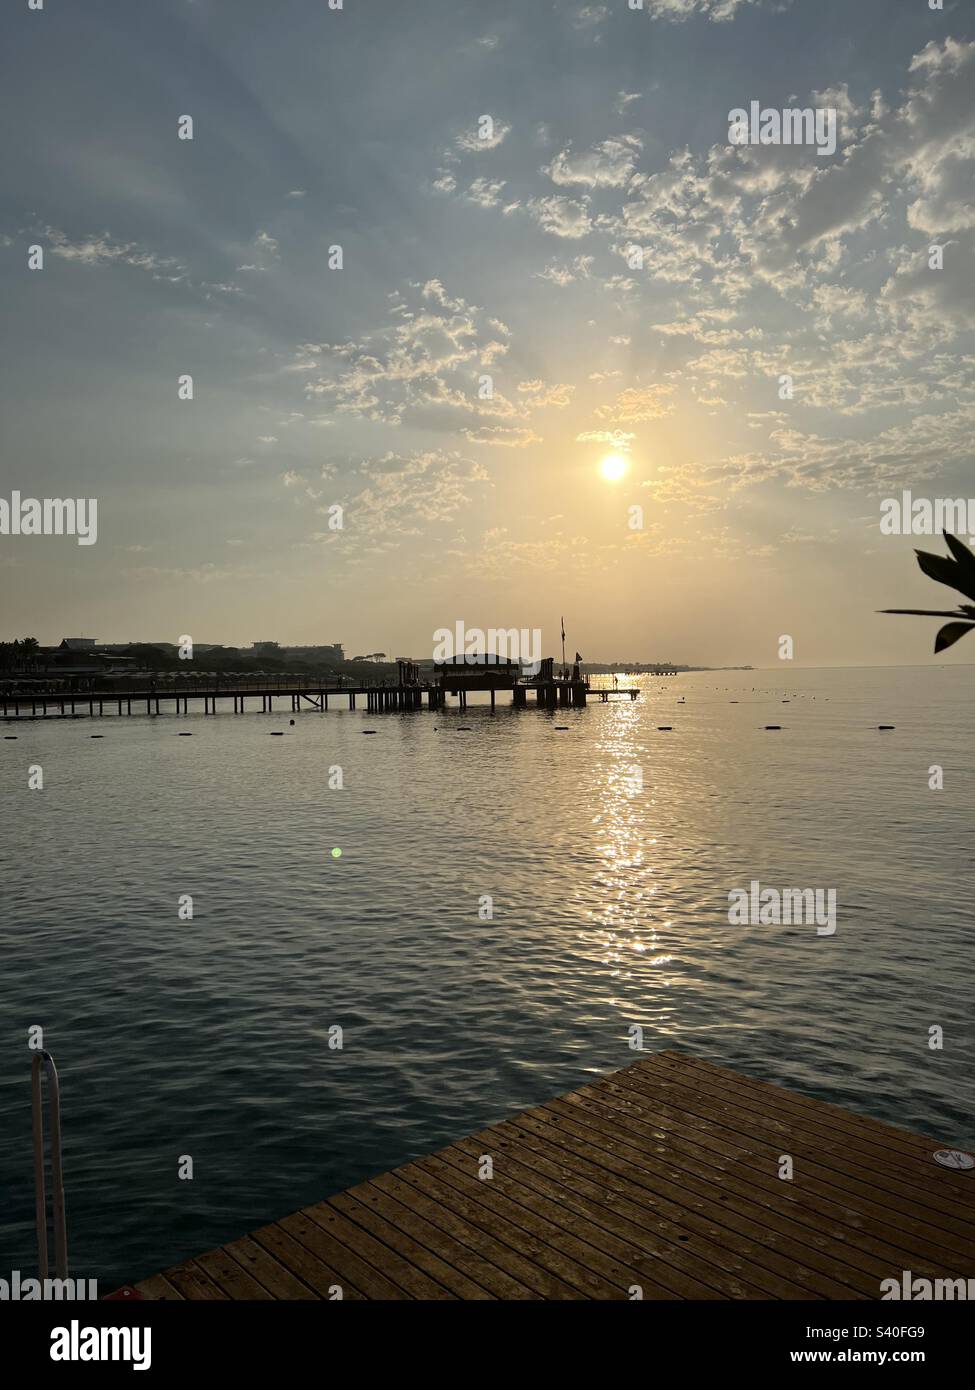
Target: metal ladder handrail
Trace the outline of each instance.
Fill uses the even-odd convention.
[[[51,1138],[51,1174],[56,1278],[67,1278],[67,1248],[62,1160],[59,1081],[53,1057],[47,1050],[36,1050],[32,1059],[32,1119],[35,1189],[35,1205],[38,1253],[39,1277],[45,1280],[49,1275],[47,1212],[41,1072],[43,1067],[48,1083],[48,1102]]]

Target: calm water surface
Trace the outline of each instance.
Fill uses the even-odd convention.
[[[969,1148],[975,1146],[975,904],[971,827],[975,808],[974,667],[703,673],[665,680],[644,677],[641,701],[556,711],[361,713],[243,715],[113,718],[4,725],[0,753],[4,913],[0,925],[0,1272],[35,1270],[27,1028],[40,1023],[61,1070],[71,1272],[112,1284],[143,1276],[630,1061],[629,1026],[642,1024],[647,1050],[678,1047]],[[839,923],[834,937],[818,937],[813,926],[730,927],[727,893],[757,878],[763,886],[836,888]],[[26,790],[30,763],[44,766],[44,792]],[[944,765],[945,790],[928,790],[930,765]],[[193,895],[194,920],[178,920],[178,897]],[[177,1179],[180,1155],[193,1156],[194,1181]],[[928,1029],[944,1028],[944,1050],[928,1050]],[[494,920],[478,920],[481,895],[493,898]],[[329,1049],[330,1026],[344,1029],[344,1050]],[[344,790],[327,789],[333,765],[343,768]]]

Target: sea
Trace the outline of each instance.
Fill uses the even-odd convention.
[[[31,1038],[51,1050],[60,1076],[70,1271],[107,1293],[660,1049],[678,1049],[925,1134],[942,1146],[975,1148],[975,729],[975,665],[922,667],[701,672],[635,679],[640,695],[556,711],[486,706],[374,714],[333,699],[329,711],[220,712],[48,719],[0,725],[0,1271],[36,1272],[30,1097]],[[835,932],[811,922],[741,921],[728,904],[751,886],[835,891]]]

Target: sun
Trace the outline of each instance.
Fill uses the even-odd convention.
[[[629,469],[629,460],[621,454],[608,454],[600,463],[599,470],[602,477],[608,481],[616,481],[622,478]]]

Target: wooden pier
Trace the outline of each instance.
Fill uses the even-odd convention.
[[[933,1163],[939,1143],[677,1052],[661,1052],[543,1104],[139,1282],[134,1288],[141,1298],[177,1300],[407,1299],[596,1300],[650,1299],[848,1300],[881,1298],[883,1279],[975,1279],[975,1172],[953,1171]],[[792,1178],[781,1177],[785,1155],[792,1161]]]
[[[498,692],[510,690],[514,707],[522,708],[532,703],[548,708],[586,705],[587,699],[638,698],[639,688],[591,687],[585,679],[531,679],[506,684],[474,677],[462,682],[455,677],[448,680],[330,686],[323,683],[265,684],[247,683],[206,686],[188,683],[161,684],[137,689],[104,689],[96,691],[24,690],[0,692],[0,716],[8,720],[55,717],[126,715],[188,714],[191,706],[207,715],[217,713],[217,702],[232,702],[233,714],[257,711],[275,713],[275,702],[289,701],[290,713],[312,710],[323,712],[344,704],[351,711],[361,706],[372,712],[447,708],[448,696],[456,697],[458,708],[466,710],[470,693],[489,693],[491,710],[495,709]]]

